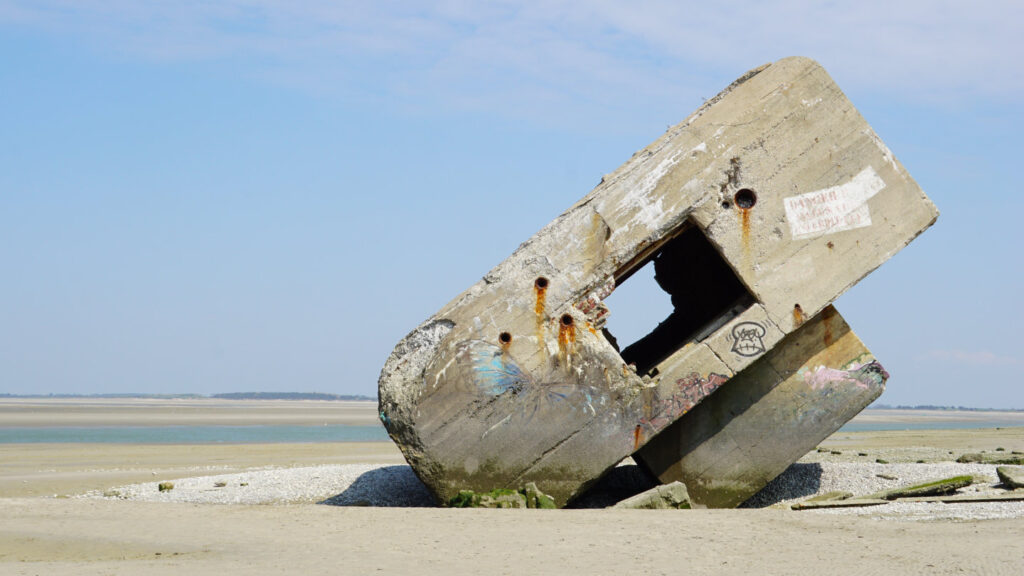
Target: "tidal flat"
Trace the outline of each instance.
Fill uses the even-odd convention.
[[[0,574],[271,574],[588,573],[592,574],[651,573],[781,574],[808,571],[821,574],[879,573],[1019,574],[1024,568],[1024,514],[978,519],[968,513],[939,516],[838,514],[767,507],[758,509],[666,511],[594,510],[461,510],[427,507],[343,506],[318,505],[338,493],[331,476],[354,470],[367,489],[395,490],[408,485],[409,475],[401,454],[391,442],[310,442],[306,443],[182,444],[91,443],[0,443]],[[373,402],[94,400],[0,399],[0,423],[19,426],[200,425],[364,425],[377,421]],[[837,432],[798,464],[877,479],[878,470],[944,470],[962,452],[1024,452],[1024,427]],[[225,504],[137,499],[115,492],[120,487],[176,482],[183,491],[194,481],[197,495],[220,491],[211,479],[250,475],[232,489],[254,488],[263,474],[278,471],[300,496],[262,504]],[[385,478],[406,478],[394,486],[371,484]],[[944,510],[961,510],[974,504],[948,504]],[[914,411],[899,416],[914,421]]]

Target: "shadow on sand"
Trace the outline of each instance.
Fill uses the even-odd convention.
[[[394,465],[371,470],[360,475],[345,491],[319,502],[319,504],[338,506],[407,507],[435,507],[431,494],[408,465]]]
[[[740,508],[764,508],[786,500],[806,498],[815,495],[820,489],[821,484],[822,466],[817,463],[797,463],[791,465],[781,474],[769,483],[761,490],[741,505]]]
[[[432,507],[437,506],[427,489],[408,465],[392,465],[362,473],[345,491],[319,502],[324,505],[343,506],[399,507]],[[658,482],[637,465],[627,464],[614,468],[577,499],[570,504],[568,508],[603,508],[656,486]],[[740,508],[764,508],[782,501],[803,498],[814,495],[820,489],[822,469],[818,463],[798,463],[792,465],[760,491],[743,504]]]

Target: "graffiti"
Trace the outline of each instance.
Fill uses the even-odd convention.
[[[867,203],[870,198],[886,187],[885,183],[877,174],[872,167],[868,166],[847,183],[825,189],[785,198],[784,207],[793,240],[805,239],[871,225],[870,211]]]
[[[728,380],[728,376],[712,373],[705,378],[695,372],[676,381],[676,389],[670,396],[661,399],[652,405],[650,409],[650,416],[641,418],[638,428],[634,433],[634,444],[638,445],[642,442],[640,437],[641,428],[651,436],[659,432],[691,409],[717,389]]]
[[[741,322],[735,325],[732,330],[733,345],[731,351],[743,357],[751,357],[765,352],[765,347],[763,342],[763,338],[766,334],[766,330],[760,323],[749,322]]]
[[[514,404],[504,410],[528,422],[538,414],[551,410],[555,415],[565,410],[592,416],[596,414],[595,404],[602,405],[606,402],[605,395],[594,387],[580,383],[551,381],[538,382],[516,362],[506,350],[484,341],[472,340],[459,343],[453,364],[440,376],[458,382],[473,383],[468,391],[479,403],[488,404],[498,400]]]
[[[851,384],[861,389],[867,390],[879,387],[888,379],[889,375],[877,360],[866,364],[853,363],[848,370],[830,368],[822,365],[805,372],[801,369],[804,381],[812,390],[822,390],[840,384]]]

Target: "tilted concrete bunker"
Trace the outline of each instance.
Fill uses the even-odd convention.
[[[696,505],[735,507],[880,395],[888,375],[830,305],[836,298],[936,221],[935,207],[822,68],[806,58],[789,58],[750,71],[631,159],[482,278],[404,338],[385,363],[379,382],[380,416],[393,440],[440,503],[446,503],[460,491],[519,487],[531,481],[563,506],[630,454],[664,481],[684,480]],[[675,311],[646,337],[621,349],[603,328],[609,311],[602,301],[635,271],[653,259],[659,284],[671,294]]]

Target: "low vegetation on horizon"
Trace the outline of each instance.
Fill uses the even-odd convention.
[[[868,409],[899,410],[923,410],[946,411],[964,411],[987,412],[997,411],[1000,412],[1024,412],[1024,409],[1012,408],[983,408],[960,406],[912,405],[901,405],[873,404],[868,407]]]
[[[31,394],[25,395],[0,393],[0,398],[92,398],[155,399],[205,399],[212,398],[216,399],[253,400],[315,400],[338,401],[377,401],[376,396],[356,395],[343,395],[314,392],[238,392],[234,393],[223,393],[207,395],[195,394],[159,394],[137,393],[95,394]]]

